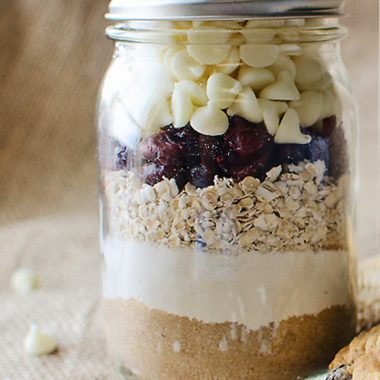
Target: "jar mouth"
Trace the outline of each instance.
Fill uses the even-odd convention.
[[[238,46],[244,43],[258,43],[269,44],[327,42],[342,39],[347,35],[347,29],[339,24],[338,18],[334,17],[325,18],[303,18],[294,17],[290,18],[276,18],[229,20],[165,21],[147,21],[139,20],[129,21],[111,26],[106,29],[106,36],[112,40],[124,42],[129,42],[157,44],[166,44],[216,45],[225,44]],[[273,34],[272,38],[266,40],[265,33],[271,30]],[[200,38],[189,39],[189,34],[202,36]],[[256,34],[253,39],[246,36]],[[226,39],[219,38],[222,33]]]

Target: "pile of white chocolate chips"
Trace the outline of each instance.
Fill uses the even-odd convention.
[[[113,137],[127,144],[136,139],[136,134],[145,137],[158,132],[161,127],[173,124],[177,129],[189,124],[199,133],[213,136],[225,134],[229,126],[228,116],[237,115],[253,123],[263,122],[276,143],[282,144],[287,143],[306,144],[310,142],[310,136],[303,133],[302,129],[309,127],[335,114],[340,122],[341,106],[328,69],[329,65],[322,51],[322,44],[308,44],[305,40],[311,29],[323,26],[314,20],[288,20],[264,21],[234,22],[208,22],[154,23],[136,24],[141,28],[167,30],[166,44],[126,46],[120,45],[119,49],[128,49],[129,59],[120,64],[120,70],[113,70],[118,79],[123,84],[116,96],[121,104],[114,123],[110,122],[110,132]],[[120,131],[120,116],[129,126],[130,134]],[[177,33],[168,33],[172,28]]]

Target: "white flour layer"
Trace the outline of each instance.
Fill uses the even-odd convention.
[[[145,242],[129,241],[108,237],[104,246],[105,265],[103,286],[105,299],[136,299],[153,309],[158,309],[181,316],[185,316],[210,323],[237,322],[246,325],[249,329],[256,330],[271,323],[276,323],[294,316],[315,315],[332,306],[349,304],[351,298],[349,282],[349,258],[345,252],[339,251],[271,253],[243,253],[233,256],[214,254],[208,254],[192,249],[174,249]]]

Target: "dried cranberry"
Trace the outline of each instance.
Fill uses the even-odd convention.
[[[179,189],[182,189],[186,181],[187,173],[184,168],[169,164],[165,165],[158,164],[154,163],[148,163],[143,166],[143,178],[146,183],[152,186],[161,181],[165,177],[169,179],[174,178],[176,182]]]
[[[252,124],[238,117],[234,117],[233,120],[234,127],[229,129],[226,133],[224,137],[228,147],[227,149],[235,154],[240,163],[245,164],[249,163],[261,153],[267,153],[272,150],[274,144],[272,136],[267,131],[263,124]]]
[[[203,188],[209,186],[213,184],[215,175],[215,171],[214,167],[208,167],[205,165],[201,164],[201,165],[194,167],[190,169],[189,178],[191,183],[195,186],[199,188]]]
[[[217,158],[224,154],[222,147],[222,143],[223,139],[219,136],[213,136],[199,135],[199,143],[200,163],[206,167],[207,167],[209,172],[213,172],[215,175],[219,173],[219,170],[217,162]]]
[[[200,161],[199,150],[199,138],[201,135],[197,132],[190,126],[186,126],[178,129],[177,128],[171,127],[164,129],[164,132],[169,140],[173,143],[178,145],[179,148],[185,157],[185,161],[189,167],[199,165]]]
[[[270,168],[271,158],[275,148],[273,137],[268,133],[264,124],[253,124],[239,117],[232,117],[232,127],[224,134],[222,150],[223,154],[217,156],[216,160],[220,169],[228,176],[238,180],[242,179],[245,175],[262,176]]]
[[[297,164],[302,161],[308,158],[308,154],[309,154],[307,145],[297,144],[278,144],[276,151],[276,164]]]
[[[162,133],[158,133],[149,137],[142,142],[140,146],[140,151],[142,156],[145,160],[153,162],[164,165],[171,163],[172,164],[182,165],[184,157],[180,148],[177,144],[170,140],[166,134]]]
[[[337,119],[335,115],[332,116],[324,119],[323,119],[322,123],[322,127],[323,135],[327,137],[331,135],[333,131],[336,127],[337,123]]]
[[[264,179],[266,173],[272,165],[271,163],[271,159],[270,155],[264,154],[258,158],[250,164],[242,165],[236,164],[238,165],[233,165],[227,169],[228,174],[236,181],[240,181],[246,177],[249,176],[255,177],[260,179]]]

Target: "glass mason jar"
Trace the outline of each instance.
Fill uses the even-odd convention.
[[[108,350],[114,365],[125,378],[150,380],[233,379],[286,380],[306,377],[326,367],[337,351],[353,336],[355,329],[354,187],[355,183],[355,110],[348,76],[340,55],[340,41],[346,32],[338,22],[340,0],[305,1],[310,7],[297,8],[303,1],[279,1],[229,3],[217,1],[191,2],[172,1],[169,6],[150,3],[140,8],[121,0],[112,2],[109,17],[123,22],[107,29],[108,36],[116,41],[116,50],[101,90],[98,121],[102,227],[102,252],[104,256],[104,296]]]

